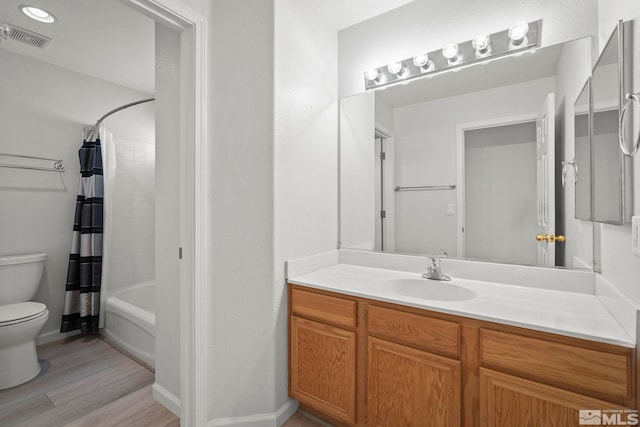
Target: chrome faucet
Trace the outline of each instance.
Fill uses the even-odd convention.
[[[444,250],[438,255],[434,256],[429,256],[429,264],[427,268],[427,272],[420,277],[427,279],[445,281],[450,281],[451,277],[447,275],[443,274],[440,262],[440,258],[448,256]]]

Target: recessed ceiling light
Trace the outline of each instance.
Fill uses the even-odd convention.
[[[34,6],[26,5],[20,5],[19,8],[26,16],[37,21],[45,23],[53,23],[57,20],[52,14],[45,10]]]

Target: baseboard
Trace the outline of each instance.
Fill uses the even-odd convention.
[[[267,413],[243,417],[229,418],[225,418],[210,420],[207,424],[208,427],[221,427],[225,426],[242,427],[280,427],[295,413],[298,407],[298,402],[294,399],[288,399],[283,406],[273,413]]]
[[[275,414],[276,427],[280,427],[297,411],[298,407],[298,401],[294,399],[288,399],[285,403]]]
[[[62,333],[58,331],[53,331],[41,334],[36,339],[36,345],[40,345],[64,339],[72,336],[79,335],[81,331],[79,330]]]
[[[174,414],[178,417],[180,417],[180,399],[158,384],[154,383],[152,387],[152,397],[168,409]]]

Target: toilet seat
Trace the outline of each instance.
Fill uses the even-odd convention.
[[[15,324],[29,321],[40,317],[44,315],[48,312],[45,304],[30,301],[28,302],[24,302],[2,306],[0,306],[0,327],[9,326]]]

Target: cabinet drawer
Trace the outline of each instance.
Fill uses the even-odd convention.
[[[356,327],[356,302],[342,298],[319,294],[298,289],[293,289],[291,293],[292,303],[291,301],[292,313],[303,317],[307,317],[346,327]]]
[[[614,353],[512,334],[481,328],[481,364],[496,369],[501,369],[551,384],[588,393],[625,399],[632,396],[631,351]]]
[[[459,345],[460,325],[452,322],[404,312],[371,305],[368,309],[368,323],[369,333],[385,338],[398,343],[405,344],[432,352],[456,358],[459,356]]]

